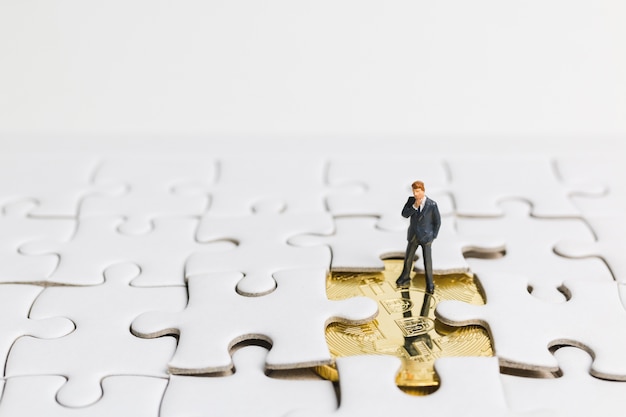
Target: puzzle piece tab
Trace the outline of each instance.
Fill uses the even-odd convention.
[[[231,415],[264,417],[281,416],[294,409],[307,408],[327,413],[337,407],[337,399],[332,382],[324,380],[290,380],[269,377],[264,373],[267,350],[258,346],[242,347],[234,353],[235,373],[228,376],[184,376],[172,375],[163,399],[160,417],[180,417],[197,415],[199,410],[211,411],[212,414],[222,416]],[[238,400],[232,399],[235,392]]]
[[[33,303],[42,292],[42,288],[31,285],[24,285],[2,284],[0,288],[0,340],[0,364],[5,364],[10,350],[14,349],[13,344],[23,336],[30,336],[43,339],[49,339],[60,338],[69,334],[74,331],[75,327],[73,322],[63,317],[56,317],[52,314],[48,316],[39,318],[31,315],[31,308]]]
[[[76,330],[68,336],[52,340],[21,338],[14,345],[8,358],[6,370],[7,376],[43,375],[64,375],[69,380],[58,393],[57,399],[61,404],[72,407],[80,407],[96,402],[101,396],[100,382],[104,377],[112,375],[134,375],[167,377],[166,363],[175,351],[175,341],[169,338],[146,340],[133,336],[129,330],[131,322],[141,313],[156,309],[175,311],[183,307],[186,299],[185,287],[136,288],[128,285],[139,273],[139,268],[131,264],[119,264],[111,267],[105,272],[105,283],[99,286],[83,287],[51,287],[46,289],[33,305],[31,318],[43,318],[60,315],[72,319],[76,325]]]
[[[330,251],[324,247],[301,248],[289,245],[288,240],[291,236],[303,233],[331,233],[333,228],[332,218],[329,214],[319,213],[257,213],[253,215],[223,217],[208,214],[202,218],[197,234],[197,240],[201,242],[230,241],[236,242],[237,246],[234,250],[216,253],[200,253],[192,255],[186,264],[186,276],[217,272],[242,272],[245,276],[236,288],[243,295],[259,295],[269,293],[275,289],[276,284],[272,277],[273,272],[286,269],[311,267],[329,269],[331,257]]]
[[[524,276],[502,273],[483,273],[478,277],[486,296],[486,305],[478,306],[458,301],[442,301],[436,308],[437,317],[445,324],[456,326],[481,325],[490,332],[496,353],[502,366],[513,368],[547,372],[558,372],[558,362],[547,348],[558,345],[572,345],[590,350],[595,358],[590,373],[596,377],[615,380],[626,380],[626,358],[623,353],[626,348],[626,332],[611,332],[606,329],[626,329],[626,313],[619,298],[617,284],[611,280],[604,282],[586,279],[566,279],[564,285],[571,297],[567,302],[553,303],[540,300],[527,292],[528,282]]]
[[[31,200],[25,200],[11,203],[4,207],[0,216],[0,282],[15,283],[44,283],[57,266],[58,257],[53,254],[46,256],[29,256],[19,253],[20,246],[30,241],[46,239],[69,239],[73,232],[76,222],[70,219],[45,219],[29,217],[28,215],[37,205]]]
[[[586,183],[593,182],[606,186],[606,193],[597,199],[573,194],[572,199],[577,207],[586,215],[601,215],[626,211],[626,167],[623,156],[619,152],[609,155],[605,154],[600,157],[593,157],[588,154],[577,157],[570,156],[557,158],[557,168],[560,175],[568,182]]]
[[[532,206],[532,214],[537,217],[579,217],[580,213],[569,197],[575,192],[591,195],[601,195],[606,189],[601,185],[594,186],[569,185],[561,181],[556,174],[554,162],[546,157],[538,156],[517,157],[497,155],[447,158],[451,174],[451,183],[450,188],[455,202],[457,214],[461,216],[477,217],[500,216],[504,214],[498,204],[505,199],[520,199],[528,201]]]
[[[9,378],[6,383],[5,394],[0,403],[0,417],[35,416],[58,417],[107,417],[116,416],[155,417],[159,416],[159,407],[163,393],[167,384],[167,379],[136,376],[112,376],[104,378],[102,382],[104,397],[96,403],[88,405],[84,408],[70,408],[60,405],[55,399],[57,392],[64,384],[66,380],[63,376],[48,375],[46,376],[26,376]]]
[[[624,221],[626,214],[626,210],[622,213],[586,214],[585,220],[593,231],[596,237],[596,241],[577,239],[573,237],[568,238],[563,235],[563,240],[557,243],[555,247],[555,251],[563,256],[571,258],[600,258],[604,260],[608,266],[615,280],[622,284],[626,284],[626,260],[624,257],[624,249],[626,249],[626,224]]]
[[[138,336],[152,338],[168,335],[180,335],[176,353],[169,364],[170,372],[176,374],[194,374],[229,371],[233,367],[229,350],[237,343],[246,340],[264,340],[273,344],[267,356],[267,366],[271,369],[283,369],[315,366],[330,363],[332,359],[326,343],[324,331],[328,324],[338,321],[359,324],[372,320],[378,311],[376,302],[362,296],[339,301],[329,301],[326,296],[326,269],[281,270],[273,275],[278,285],[275,291],[267,295],[255,297],[245,297],[237,293],[236,286],[241,278],[241,273],[216,273],[188,277],[189,301],[185,310],[176,313],[152,312],[142,314],[132,323],[132,331]]]

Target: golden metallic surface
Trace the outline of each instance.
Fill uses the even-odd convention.
[[[413,277],[409,288],[396,288],[395,281],[402,269],[402,260],[385,260],[385,271],[377,273],[355,273],[339,272],[331,273],[327,280],[327,294],[329,299],[338,300],[356,296],[366,296],[379,302],[379,315],[373,322],[356,326],[334,323],[327,327],[326,337],[332,356],[337,357],[366,354],[379,354],[392,355],[401,358],[403,365],[395,381],[399,387],[410,394],[423,395],[435,391],[439,382],[433,367],[435,359],[447,356],[493,356],[492,345],[486,330],[479,326],[449,327],[435,319],[434,310],[440,300],[458,300],[479,305],[485,303],[472,275],[463,274],[434,275],[435,294],[426,294],[424,276],[418,274]],[[337,381],[338,375],[334,366],[316,368],[321,377]]]

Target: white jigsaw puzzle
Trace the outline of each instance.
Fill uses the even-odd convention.
[[[60,316],[70,318],[76,325],[76,330],[66,337],[48,340],[21,337],[14,345],[7,360],[6,373],[7,377],[31,375],[62,375],[68,379],[56,397],[61,404],[71,407],[82,407],[96,402],[102,395],[100,383],[104,377],[112,375],[134,375],[167,377],[167,361],[174,353],[176,348],[174,339],[145,340],[133,336],[130,331],[131,322],[142,312],[157,309],[175,311],[183,307],[186,300],[186,291],[184,287],[165,287],[143,288],[133,287],[128,284],[141,272],[136,265],[126,263],[112,266],[106,270],[104,284],[87,287],[69,287],[63,286],[46,288],[33,305],[30,317],[41,318]]]
[[[626,376],[626,308],[626,290],[620,258],[624,228],[622,179],[605,177],[621,172],[618,165],[600,169],[593,161],[577,174],[574,159],[539,157],[436,156],[429,163],[415,155],[381,156],[381,165],[367,171],[378,156],[290,156],[210,155],[164,155],[158,152],[140,157],[96,156],[82,160],[68,157],[58,173],[44,174],[63,159],[34,159],[20,167],[7,162],[6,175],[23,175],[17,186],[0,181],[0,257],[0,295],[4,320],[0,324],[5,373],[0,382],[0,417],[107,415],[167,417],[207,415],[368,415],[413,410],[448,415],[587,415],[596,398],[601,398],[603,415],[619,415]],[[405,256],[407,220],[399,213],[415,179],[426,180],[427,193],[442,206],[442,227],[432,249],[436,274],[463,272],[476,274],[487,301],[483,307],[445,300],[437,307],[438,325],[482,324],[490,330],[495,358],[447,358],[436,362],[442,386],[430,396],[416,398],[401,392],[393,383],[398,361],[381,357],[339,358],[339,396],[329,381],[292,379],[312,371],[308,367],[333,362],[323,329],[331,322],[363,323],[374,318],[377,304],[369,299],[328,300],[324,289],[329,271],[381,271],[383,258]],[[422,161],[420,170],[404,169],[406,160]],[[587,349],[584,360],[562,344]],[[240,345],[257,342],[272,349]],[[563,370],[562,378],[543,377]],[[413,268],[422,271],[419,257]]]
[[[137,376],[112,376],[104,378],[102,382],[104,396],[97,403],[78,408],[64,407],[56,401],[57,391],[67,382],[63,376],[54,375],[46,376],[26,376],[9,378],[6,384],[5,393],[6,397],[0,402],[0,417],[22,417],[35,416],[58,417],[106,417],[117,416],[154,417],[158,415],[161,401],[168,379]]]
[[[190,417],[197,416],[199,410],[204,410],[205,415],[223,416],[227,415],[264,417],[281,416],[292,410],[300,408],[309,408],[321,413],[333,410],[336,406],[336,394],[332,383],[321,379],[295,380],[274,378],[266,375],[265,368],[266,349],[259,346],[246,346],[238,349],[233,355],[235,370],[234,374],[226,376],[211,376],[205,377],[172,375],[163,399],[160,417]]]
[[[441,385],[435,393],[425,396],[410,396],[403,393],[395,384],[395,378],[400,366],[400,359],[389,356],[370,356],[369,355],[337,358],[337,365],[340,381],[341,401],[338,410],[326,414],[309,410],[291,412],[287,417],[338,416],[350,417],[381,415],[403,415],[408,413],[449,416],[459,415],[468,416],[547,416],[552,414],[545,410],[535,409],[532,413],[518,414],[510,411],[502,389],[497,359],[484,357],[448,357],[438,359],[434,366],[441,379]]]
[[[578,346],[593,351],[594,360],[589,373],[600,378],[616,380],[626,380],[626,357],[622,354],[626,348],[626,332],[607,332],[607,329],[623,329],[626,325],[626,311],[621,303],[616,283],[611,280],[601,281],[577,278],[565,280],[564,285],[570,297],[567,302],[555,303],[540,300],[527,292],[528,282],[523,275],[504,273],[482,273],[478,278],[486,296],[486,305],[472,305],[460,301],[450,300],[440,302],[436,309],[437,318],[447,325],[480,325],[485,327],[492,337],[495,353],[503,366],[520,369],[549,372],[558,372],[558,362],[548,350],[551,346],[564,345]],[[597,325],[599,319],[603,326]],[[589,312],[601,312],[601,317],[596,313]]]
[[[329,268],[331,257],[330,251],[324,247],[302,248],[287,244],[291,236],[306,232],[313,233],[330,233],[333,228],[332,217],[327,213],[257,213],[245,216],[215,216],[210,213],[202,217],[196,236],[199,242],[234,242],[237,246],[232,251],[193,254],[186,264],[186,276],[217,272],[242,272],[244,277],[237,287],[238,292],[245,295],[259,295],[266,294],[274,290],[277,285],[271,275],[280,270],[307,267]]]
[[[150,312],[142,314],[132,324],[133,333],[142,337],[155,338],[167,335],[180,335],[176,352],[169,364],[170,372],[180,374],[196,374],[227,371],[232,369],[230,350],[235,344],[247,340],[265,340],[273,345],[267,356],[267,366],[271,369],[280,369],[316,366],[331,363],[332,359],[325,338],[325,327],[332,322],[364,323],[372,320],[378,313],[377,303],[369,298],[357,297],[339,301],[326,299],[326,270],[322,268],[281,270],[273,275],[278,285],[275,291],[264,296],[248,297],[237,294],[236,287],[241,278],[241,273],[216,273],[188,277],[189,301],[185,310],[178,312]]]

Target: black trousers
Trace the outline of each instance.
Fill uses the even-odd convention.
[[[430,242],[425,244],[419,242],[416,236],[414,236],[408,242],[405,256],[403,269],[401,277],[409,277],[411,272],[417,248],[421,245],[422,249],[426,283],[426,288],[433,288],[432,255],[431,247],[433,242]]]

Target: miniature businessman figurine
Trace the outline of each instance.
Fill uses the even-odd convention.
[[[437,237],[441,223],[440,214],[436,202],[425,196],[425,187],[423,181],[416,181],[412,184],[413,196],[409,198],[402,211],[402,216],[410,219],[410,225],[408,229],[407,238],[408,242],[404,262],[403,271],[395,283],[399,286],[406,286],[410,281],[410,275],[416,251],[419,245],[422,247],[426,284],[426,291],[432,294],[434,290],[432,263],[431,247],[433,240]]]

